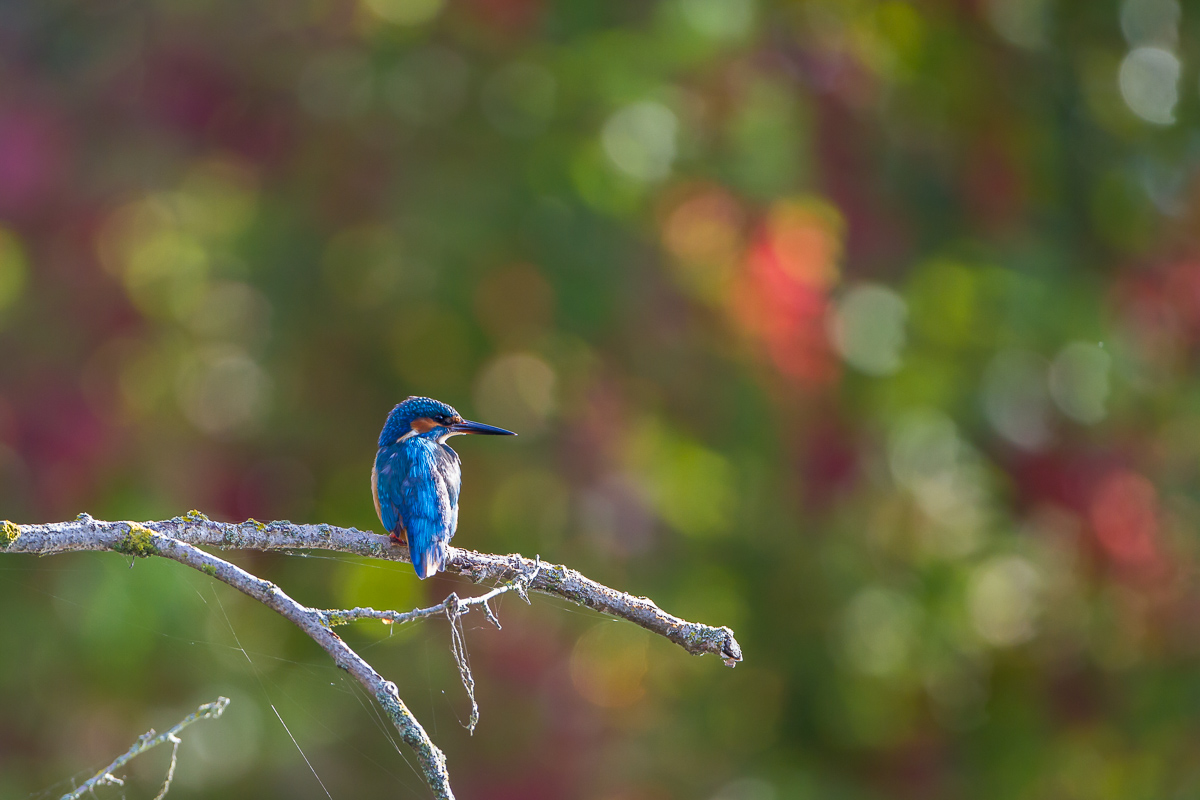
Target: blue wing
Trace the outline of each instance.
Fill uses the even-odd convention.
[[[455,531],[457,523],[457,504],[461,480],[459,461],[453,450],[434,441],[416,437],[407,441],[379,449],[373,474],[380,518],[389,533],[398,534],[402,531],[406,534],[414,567],[419,578],[424,578],[444,568],[447,555],[446,546]]]

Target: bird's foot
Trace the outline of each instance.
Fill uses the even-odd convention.
[[[389,536],[393,543],[398,545],[407,547],[408,545],[406,534],[402,532],[400,533],[391,533]]]

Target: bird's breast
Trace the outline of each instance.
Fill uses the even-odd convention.
[[[373,500],[377,516],[383,521],[381,506],[379,495],[378,484],[379,476],[376,468],[373,464],[371,472],[371,487]]]

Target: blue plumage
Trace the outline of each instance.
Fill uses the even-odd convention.
[[[378,515],[385,528],[396,542],[407,542],[416,575],[422,579],[444,569],[448,553],[447,548],[457,526],[461,473],[459,457],[445,442],[451,436],[465,434],[515,435],[510,431],[464,420],[451,406],[429,398],[411,397],[392,410],[382,430],[372,475],[372,489]]]

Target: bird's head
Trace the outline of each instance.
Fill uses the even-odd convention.
[[[461,434],[517,435],[510,431],[481,423],[464,420],[452,406],[428,397],[410,397],[393,408],[380,435],[379,447],[385,447],[414,436],[420,436],[443,441],[448,437]]]

